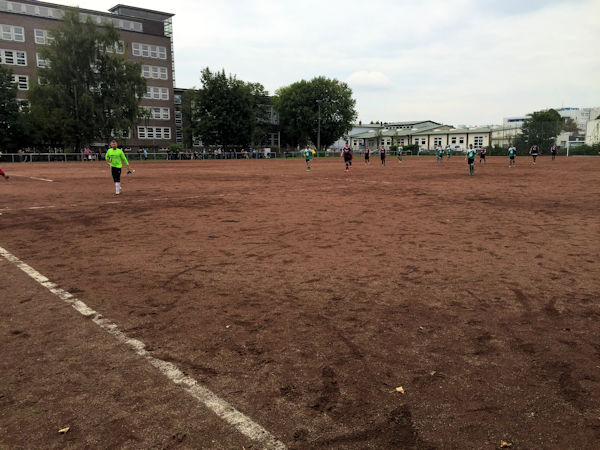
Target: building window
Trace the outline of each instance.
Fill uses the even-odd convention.
[[[178,94],[177,94],[175,95],[174,96],[174,104],[179,105],[182,103],[182,96]]]
[[[19,51],[15,50],[8,50],[0,49],[0,64],[10,65],[27,66],[26,52]]]
[[[145,107],[146,110],[150,113],[150,117],[151,119],[162,120],[170,120],[170,108],[162,107]]]
[[[22,75],[14,75],[13,73],[12,78],[12,82],[16,84],[18,90],[28,90],[28,76]]]
[[[45,59],[43,59],[39,53],[36,53],[36,59],[37,67],[44,68],[51,66],[49,60]]]
[[[167,58],[167,52],[166,47],[132,42],[132,53],[134,56],[138,56],[157,59],[166,60]]]
[[[142,76],[145,78],[157,79],[168,80],[168,72],[166,67],[157,66],[143,65],[142,68]]]
[[[52,43],[54,40],[50,35],[48,30],[40,29],[34,29],[34,40],[36,44],[44,45],[48,45]]]
[[[181,127],[183,123],[182,118],[182,112],[180,111],[175,111],[175,125]]]
[[[169,93],[168,88],[157,87],[147,86],[146,93],[144,96],[145,99],[162,100],[169,100]]]
[[[452,137],[451,139],[451,143],[454,144],[456,144],[457,140],[457,139],[456,137]]]
[[[434,140],[434,145],[437,146],[441,146],[442,144],[442,138],[440,137],[435,137]]]
[[[464,144],[464,137],[460,137],[459,139],[459,143],[462,144]]]
[[[150,127],[137,126],[138,139],[156,139],[171,140],[171,127],[156,127],[148,126]]]
[[[421,140],[421,145],[426,145],[426,140],[427,139],[423,138]]]
[[[25,42],[24,32],[24,28],[22,27],[7,25],[0,25],[1,32],[0,36],[2,40],[12,41],[19,42]]]
[[[474,146],[477,147],[482,147],[483,145],[483,136],[475,136],[474,139]]]
[[[107,53],[112,53],[123,54],[124,52],[124,42],[120,40],[119,41],[114,43],[112,46],[106,47],[106,49],[105,49]]]

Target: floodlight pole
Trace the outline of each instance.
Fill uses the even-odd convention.
[[[317,150],[320,151],[320,146],[321,126],[321,100],[317,100],[318,106],[318,126],[317,145]]]

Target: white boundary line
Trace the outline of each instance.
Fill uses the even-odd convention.
[[[89,318],[101,328],[116,338],[119,342],[128,346],[139,356],[144,358],[170,380],[181,387],[185,391],[242,434],[266,449],[285,450],[286,446],[260,425],[192,378],[186,375],[174,364],[154,357],[146,350],[144,342],[129,337],[119,329],[118,325],[110,321],[65,290],[60,288],[46,277],[0,246],[0,255],[17,267],[66,303],[70,305],[82,315]]]
[[[54,182],[54,180],[43,178],[35,177],[31,176],[15,175],[12,174],[9,176],[14,177],[18,177],[27,178],[35,180],[50,182]]]
[[[62,209],[81,207],[85,207],[112,204],[123,204],[138,203],[156,201],[188,200],[203,198],[203,199],[214,198],[225,198],[225,194],[211,194],[207,195],[199,195],[184,197],[157,197],[153,198],[149,197],[133,199],[122,197],[125,200],[121,201],[114,200],[112,201],[106,201],[93,204],[88,203],[63,205],[34,206],[19,208],[9,208],[11,207],[0,208],[0,211],[15,211],[38,210],[57,208]]]

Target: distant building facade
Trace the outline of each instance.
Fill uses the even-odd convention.
[[[147,119],[137,125],[122,141],[122,146],[136,148],[165,148],[176,140],[175,132],[174,85],[175,78],[172,33],[172,14],[124,5],[117,5],[108,12],[80,9],[83,20],[91,19],[98,26],[113,24],[120,34],[120,42],[115,51],[125,56],[128,60],[140,63],[143,77],[147,79],[147,90],[140,103],[149,113]],[[39,50],[52,41],[50,31],[58,26],[64,15],[65,6],[32,0],[24,0],[12,1],[0,0],[0,63],[10,68],[13,73],[13,79],[17,86],[17,98],[25,102],[29,90],[33,83],[37,81],[37,69],[48,65],[40,56]],[[100,142],[88,144],[102,146],[108,143]]]

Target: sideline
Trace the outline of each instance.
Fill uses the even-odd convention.
[[[260,425],[192,378],[186,375],[174,364],[152,356],[150,352],[146,350],[144,342],[129,337],[119,329],[118,325],[105,318],[99,313],[89,307],[70,293],[60,288],[54,283],[5,249],[0,246],[0,255],[17,267],[66,303],[70,305],[82,315],[89,318],[101,328],[116,338],[119,342],[128,346],[139,356],[144,358],[175,384],[180,386],[185,391],[238,431],[265,449],[284,450],[286,446]]]
[[[10,174],[10,177],[16,177],[27,178],[35,180],[43,181],[48,182],[54,182],[54,180],[44,178],[29,176],[20,175],[16,175]]]

